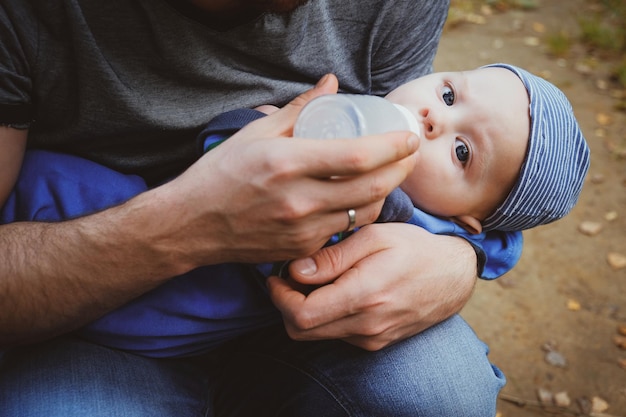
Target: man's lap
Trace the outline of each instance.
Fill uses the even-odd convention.
[[[294,342],[287,337],[281,326],[275,326],[249,334],[207,355],[190,359],[150,359],[102,347],[73,338],[65,337],[26,349],[19,349],[6,355],[0,370],[0,403],[11,416],[162,416],[206,416],[223,417],[246,416],[352,416],[483,416],[495,414],[496,395],[505,381],[499,371],[490,365],[486,356],[486,347],[460,317],[456,316],[412,338],[377,352],[367,352],[339,341],[315,342]]]
[[[243,416],[386,416],[483,416],[495,413],[495,398],[503,382],[498,370],[493,370],[486,357],[486,348],[462,319],[457,316],[415,337],[378,352],[367,352],[338,341],[304,343],[291,341],[280,325],[252,332],[206,355],[192,359],[151,359],[103,347],[75,338],[65,337],[36,346],[12,352],[0,359],[0,402],[9,416],[162,416],[211,416],[220,417]],[[19,199],[3,208],[13,222],[17,213],[27,213],[27,217],[52,216],[43,220],[72,217],[115,202],[110,195],[99,193],[97,185],[72,172],[93,172],[97,178],[102,178],[101,168],[68,164],[47,164],[62,177],[47,171],[45,177],[40,171],[42,160],[28,159],[35,168],[31,183],[26,176],[22,184],[29,193],[37,186],[39,200],[27,200],[27,207]],[[122,192],[120,202],[145,188],[140,179],[119,176],[111,172],[115,193]],[[46,153],[35,153],[28,158],[50,158]],[[48,198],[58,192],[66,193],[57,198]],[[64,202],[61,207],[47,202]],[[57,178],[68,178],[68,182],[60,182]]]
[[[62,417],[84,416],[97,417],[111,416],[122,417],[153,416],[202,416],[202,410],[207,404],[206,385],[198,371],[181,361],[158,361],[99,346],[70,337],[62,337],[33,347],[21,348],[5,354],[0,375],[0,402],[6,416],[34,417],[39,416]]]

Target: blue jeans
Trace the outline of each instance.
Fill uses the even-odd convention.
[[[458,315],[418,335],[378,352],[366,352],[340,341],[296,342],[289,339],[281,324],[255,330],[242,331],[240,336],[203,355],[182,359],[158,359],[145,357],[99,345],[75,336],[66,336],[36,345],[7,352],[0,360],[0,417],[47,417],[100,416],[131,417],[148,416],[273,417],[396,416],[494,416],[497,393],[504,384],[503,375],[487,361],[487,348]],[[102,187],[87,180],[89,170],[77,161],[58,167],[79,171],[80,175],[57,175],[54,169],[44,170],[47,154],[29,153],[28,158],[40,156],[44,159],[28,159],[35,170],[22,172],[21,182],[25,173],[35,174],[34,181],[24,185],[27,198],[12,197],[1,213],[0,223],[19,220],[68,218],[88,212],[94,205],[103,207],[126,200],[146,185],[137,177],[110,175],[105,182],[99,168],[95,177],[115,192],[101,192]],[[61,193],[59,198],[50,198],[50,190]]]
[[[239,338],[210,353],[193,358],[165,359],[147,358],[108,348],[68,336],[6,353],[0,368],[0,415],[10,417],[71,417],[76,416],[155,417],[178,417],[193,416],[230,417],[237,416],[314,417],[469,416],[495,416],[497,394],[505,382],[502,373],[487,360],[487,348],[460,316],[454,316],[419,335],[377,352],[368,352],[339,341],[296,342],[289,339],[281,326],[270,327]]]

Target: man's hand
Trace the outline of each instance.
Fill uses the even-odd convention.
[[[347,209],[357,209],[357,226],[370,223],[376,218],[387,194],[401,183],[414,166],[413,154],[419,145],[418,138],[408,132],[397,132],[364,138],[327,141],[291,137],[295,120],[302,106],[318,95],[337,93],[337,79],[329,74],[313,89],[300,96],[281,109],[248,125],[219,146],[206,154],[183,174],[162,188],[162,201],[177,203],[171,208],[177,217],[171,228],[153,228],[162,234],[153,237],[155,242],[164,242],[194,265],[227,262],[251,262],[280,260],[308,256],[320,248],[330,237],[348,226]]]
[[[268,283],[273,301],[282,312],[286,328],[291,337],[297,340],[342,339],[367,350],[377,350],[418,333],[459,311],[470,297],[476,278],[476,258],[472,247],[460,238],[434,235],[416,226],[398,223],[366,225],[347,239],[333,246],[325,247],[310,257],[291,262],[290,273],[296,284],[277,277],[270,277]],[[303,288],[298,284],[322,285],[306,295],[296,289]]]

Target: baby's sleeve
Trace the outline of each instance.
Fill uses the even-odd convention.
[[[512,269],[520,259],[523,245],[522,232],[512,232],[492,231],[479,234],[471,234],[460,226],[449,220],[437,217],[424,212],[414,207],[413,214],[407,223],[421,227],[435,234],[455,236],[463,238],[471,244],[477,254],[477,271],[479,277],[483,279],[494,279],[499,277]]]
[[[479,276],[484,279],[494,279],[499,277],[510,271],[517,263],[521,256],[523,244],[523,237],[521,231],[508,232],[496,231],[498,230],[485,233],[484,238],[477,242],[472,242],[474,247],[478,247],[484,254],[484,265],[481,272],[479,269]]]

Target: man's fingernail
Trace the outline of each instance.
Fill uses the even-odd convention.
[[[316,87],[320,87],[328,80],[329,76],[329,74],[326,74],[317,82]]]
[[[317,266],[315,262],[312,258],[306,258],[300,259],[292,262],[292,266],[298,273],[302,275],[309,276],[314,275],[317,271]]]
[[[417,149],[419,145],[420,138],[415,133],[411,133],[408,138],[407,143],[409,147],[409,149],[413,150],[417,150]]]

